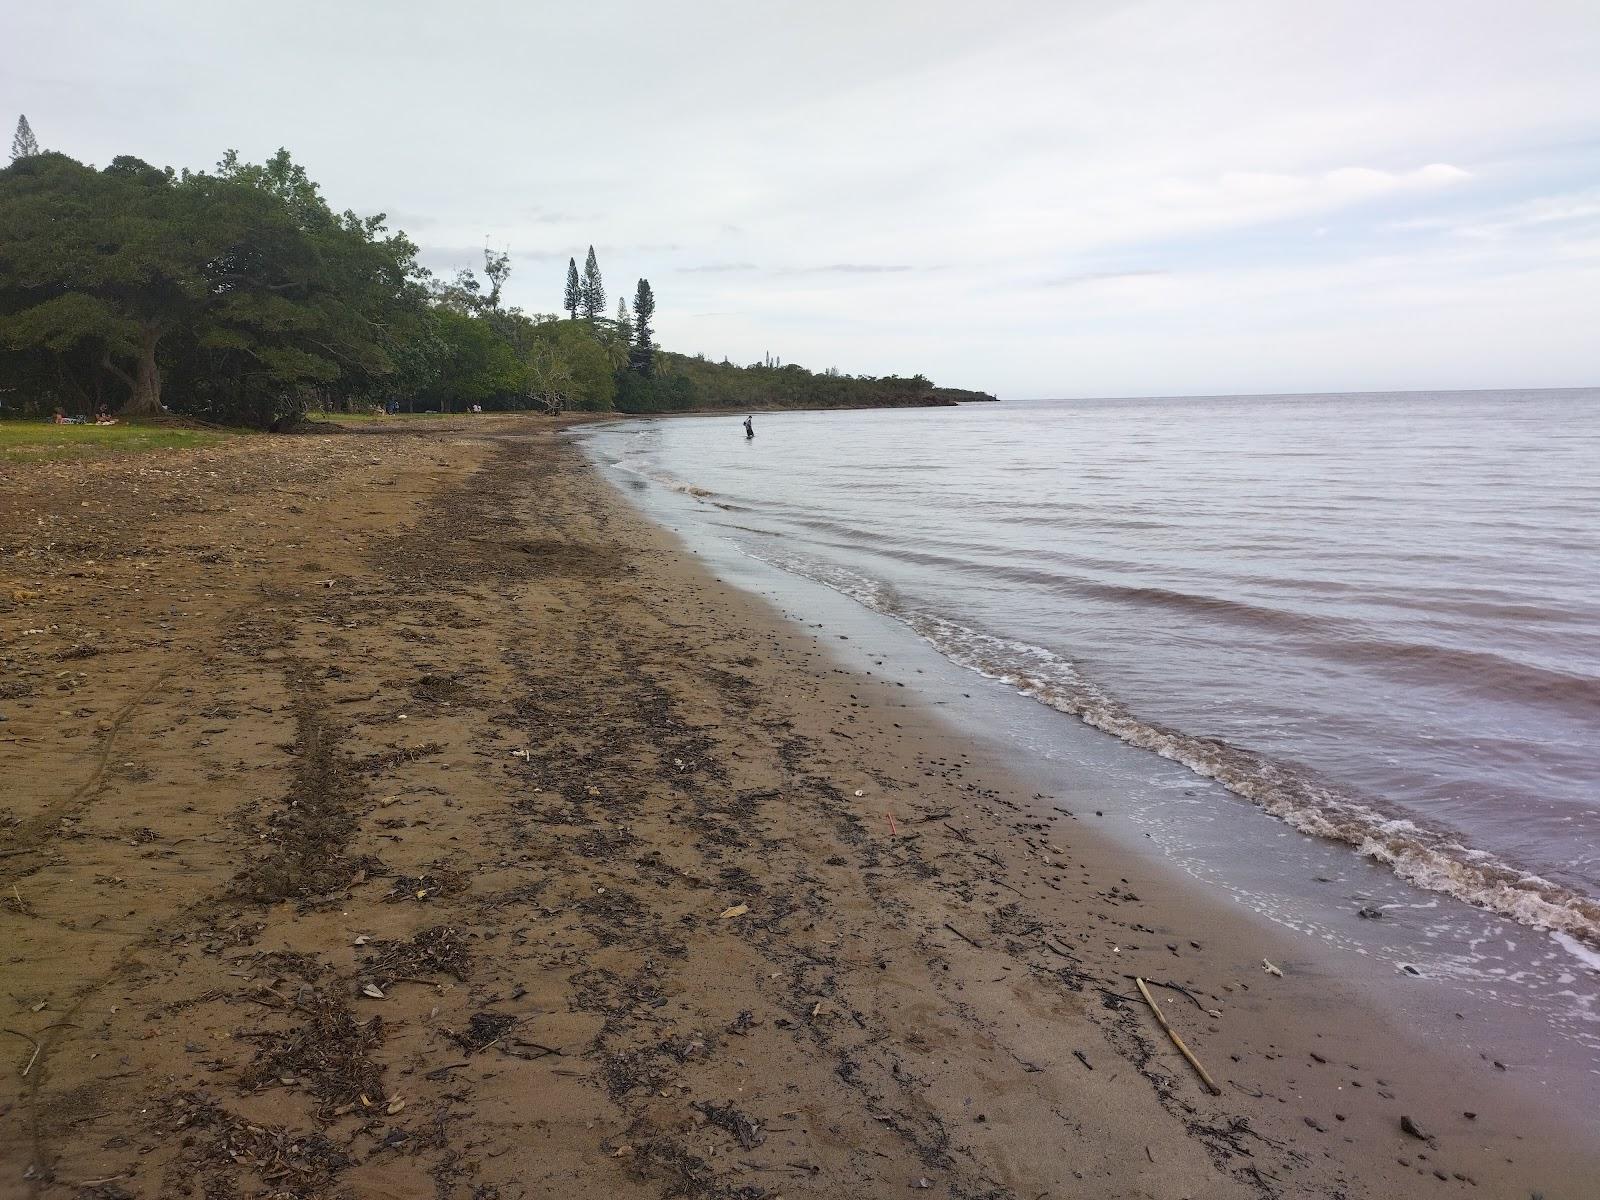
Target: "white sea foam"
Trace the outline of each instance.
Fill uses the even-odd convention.
[[[1551,933],[1551,938],[1569,954],[1576,958],[1592,971],[1600,972],[1600,950],[1585,944],[1569,934],[1560,931]]]
[[[1213,738],[1197,737],[1144,720],[1083,677],[1068,660],[1045,648],[988,634],[938,614],[906,608],[886,584],[843,568],[772,549],[754,556],[792,573],[808,577],[906,625],[951,661],[1136,746],[1181,764],[1202,777],[1212,779],[1303,833],[1348,844],[1363,856],[1383,864],[1414,885],[1448,895],[1554,935],[1560,944],[1587,963],[1600,962],[1600,902],[1508,863],[1406,817],[1380,811],[1376,804],[1341,792],[1305,772]]]
[[[708,498],[716,495],[713,491],[681,479],[665,471],[648,467],[642,460],[623,458],[611,463],[614,468],[649,480],[672,491],[697,498]]]

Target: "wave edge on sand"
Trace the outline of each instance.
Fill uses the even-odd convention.
[[[1210,779],[1304,834],[1344,844],[1419,888],[1449,896],[1542,932],[1559,934],[1592,951],[1600,951],[1600,901],[1469,846],[1447,832],[1423,826],[1410,817],[1383,812],[1375,802],[1345,794],[1303,770],[1220,740],[1186,733],[1140,718],[1129,707],[1086,680],[1070,661],[1045,648],[995,636],[938,614],[908,608],[885,583],[836,567],[785,554],[759,554],[740,547],[749,556],[828,587],[906,626],[950,661],[1132,745],[1178,763],[1203,778]]]

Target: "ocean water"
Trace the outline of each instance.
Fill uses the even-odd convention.
[[[1032,401],[921,410],[756,414],[756,439],[743,438],[742,415],[629,422],[594,432],[589,442],[606,464],[675,498],[679,514],[747,556],[826,587],[906,626],[947,659],[1224,787],[1240,801],[1389,871],[1408,888],[1439,893],[1551,936],[1592,970],[1600,957],[1600,390]]]

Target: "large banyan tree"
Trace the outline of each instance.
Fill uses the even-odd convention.
[[[394,368],[394,353],[416,330],[425,294],[415,246],[402,234],[386,232],[383,218],[333,213],[302,169],[283,150],[263,165],[242,163],[231,151],[213,172],[174,172],[125,156],[98,170],[55,152],[22,157],[0,173],[0,376],[0,385],[87,406],[104,404],[131,416],[155,416],[166,406],[214,420],[265,424],[302,410],[310,399],[370,394]]]

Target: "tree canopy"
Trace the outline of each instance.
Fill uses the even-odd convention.
[[[655,343],[656,294],[644,278],[609,318],[596,252],[590,245],[582,271],[569,257],[561,306],[568,318],[528,313],[504,303],[513,263],[509,251],[485,248],[482,267],[438,279],[417,262],[418,247],[379,216],[334,211],[303,168],[283,149],[263,163],[247,163],[230,150],[211,171],[176,171],[123,155],[100,169],[39,148],[25,117],[13,141],[13,160],[0,176],[0,404],[5,412],[112,408],[137,418],[171,412],[215,422],[275,425],[312,410],[375,406],[460,412],[468,407],[655,411],[697,407],[938,402],[950,398],[923,380],[861,380],[776,366],[776,358],[747,368],[662,353]]]
[[[0,248],[0,341],[23,359],[55,356],[57,372],[104,403],[120,381],[122,411],[135,417],[162,411],[164,373],[188,382],[186,410],[220,419],[267,422],[304,407],[313,395],[353,395],[392,372],[393,317],[420,297],[416,249],[402,234],[387,234],[382,218],[333,213],[303,170],[282,151],[264,164],[245,164],[230,152],[213,172],[175,173],[124,155],[99,172],[60,154],[29,155],[0,173],[0,226],[12,231]]]
[[[653,374],[653,330],[650,323],[653,319],[655,310],[654,294],[648,281],[641,278],[637,284],[634,301],[633,345],[629,366],[632,371],[647,378]]]
[[[11,147],[11,157],[12,161],[38,154],[40,149],[37,139],[25,114],[19,116]]]
[[[583,292],[575,258],[569,258],[569,262],[563,301],[563,306],[568,312],[571,319],[577,319],[579,309],[583,306]]]
[[[606,296],[594,248],[591,244],[588,251],[580,288],[580,308],[585,319],[591,322],[604,317],[606,304]]]

